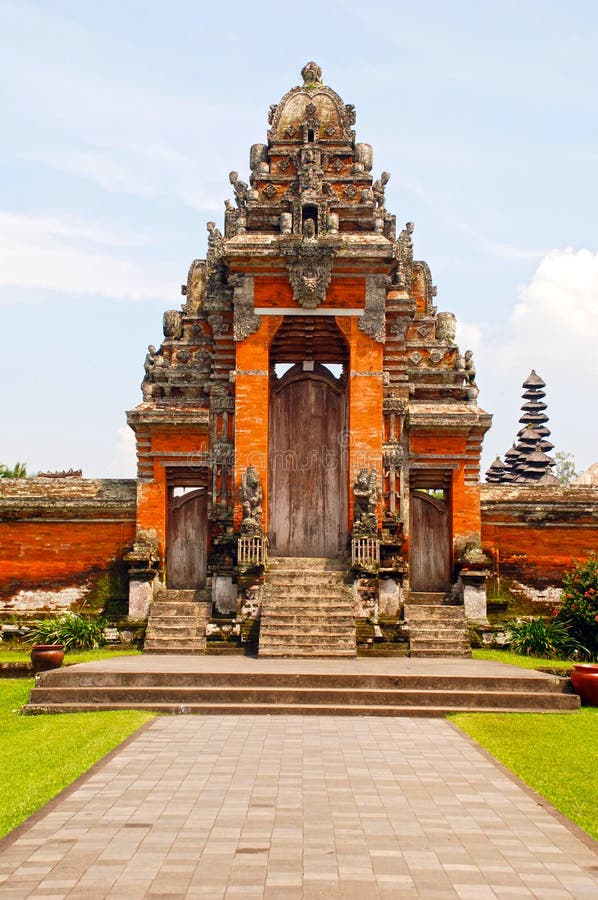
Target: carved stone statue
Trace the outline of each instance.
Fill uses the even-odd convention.
[[[144,364],[145,376],[145,380],[152,382],[154,379],[153,372],[157,357],[157,351],[155,346],[150,344],[148,347],[148,351],[146,355]]]
[[[467,350],[464,355],[464,368],[468,384],[473,387],[477,387],[476,382],[476,370],[473,358],[473,351]]]
[[[209,233],[208,238],[208,247],[211,249],[215,249],[220,247],[222,243],[223,239],[222,233],[220,231],[216,226],[215,223],[210,221],[206,226]]]
[[[303,224],[303,241],[316,241],[316,230],[315,221],[311,218],[307,218]]]
[[[377,500],[378,496],[377,485],[377,476],[375,468],[370,471],[367,467],[362,467],[353,487],[354,499],[353,536],[375,536],[377,532]]]
[[[237,206],[240,210],[246,208],[247,202],[248,185],[239,179],[238,173],[234,171],[229,172],[229,180],[234,189]]]
[[[242,513],[241,534],[248,536],[261,536],[263,532],[262,519],[263,515],[262,504],[262,489],[257,471],[253,466],[249,466],[243,475],[240,496],[242,507]]]
[[[372,186],[372,190],[374,198],[375,208],[383,208],[385,204],[385,188],[390,178],[390,174],[387,172],[382,172],[381,177],[375,181]]]

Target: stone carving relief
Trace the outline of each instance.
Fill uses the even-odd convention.
[[[365,306],[364,314],[359,321],[359,328],[379,343],[385,343],[385,311],[386,289],[391,280],[386,275],[370,275],[366,277]]]
[[[254,310],[254,282],[253,277],[240,274],[234,274],[229,277],[229,284],[234,288],[233,301],[234,316],[233,321],[233,336],[235,341],[240,341],[257,331],[260,325],[260,320]]]
[[[330,243],[324,244],[318,242],[315,232],[315,224],[311,218],[305,221],[303,240],[299,243],[281,243],[281,252],[286,262],[295,301],[304,308],[315,308],[325,300],[328,287],[331,279],[333,261],[338,245]]]
[[[377,505],[378,495],[376,470],[363,467],[360,471],[353,487],[354,499],[353,532],[353,536],[375,536],[377,532]]]
[[[242,507],[242,513],[241,534],[247,536],[261,536],[263,532],[262,520],[263,516],[262,503],[263,494],[258,472],[253,466],[249,466],[242,476],[242,483],[240,491],[240,496]]]
[[[179,339],[182,333],[181,314],[179,310],[166,310],[163,315],[163,330],[164,336],[168,339],[174,340]]]
[[[400,338],[404,339],[407,332],[411,323],[411,319],[404,317],[400,317],[391,325],[390,330],[391,334]]]

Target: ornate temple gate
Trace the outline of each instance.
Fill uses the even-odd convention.
[[[413,490],[410,499],[410,586],[412,591],[421,592],[443,592],[449,589],[451,582],[451,546],[449,505],[446,492],[438,491],[439,496],[434,496],[421,490]]]
[[[346,425],[346,400],[344,384],[323,366],[311,363],[312,371],[304,371],[302,365],[296,365],[278,382],[273,385],[270,402],[269,433],[270,484],[269,536],[272,554],[284,556],[313,557],[335,557],[345,550],[347,539],[347,472],[346,453],[342,439]]]
[[[207,493],[204,487],[195,488],[171,487],[169,491],[167,551],[167,584],[169,589],[193,589],[203,587],[206,579],[207,563]]]

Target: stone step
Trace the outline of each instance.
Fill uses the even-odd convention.
[[[432,718],[446,717],[455,713],[473,713],[481,711],[478,706],[458,707],[451,705],[442,707],[360,706],[319,705],[245,704],[228,703],[203,705],[173,704],[154,704],[142,703],[134,708],[159,714],[238,715],[312,715],[375,716],[398,717],[402,716]],[[33,715],[40,714],[91,712],[101,710],[112,711],[127,710],[132,707],[128,704],[94,704],[73,703],[69,704],[57,704],[31,705],[23,709],[25,714]],[[575,707],[569,710],[553,709],[539,710],[535,707],[523,708],[502,706],[484,708],[484,712],[492,713],[507,712],[518,713],[529,712],[562,713],[567,712],[576,713]]]
[[[155,593],[154,600],[169,602],[195,602],[199,600],[199,592],[194,589],[170,589],[162,587],[158,587]]]
[[[207,619],[207,611],[198,608],[198,604],[195,602],[186,603],[182,602],[168,602],[154,601],[151,607],[153,617],[170,617],[204,615]]]
[[[322,688],[282,687],[262,688],[145,688],[141,690],[124,687],[100,688],[65,687],[48,689],[34,688],[31,701],[38,706],[47,703],[79,703],[156,704],[211,704],[234,703],[238,705],[254,704],[315,705],[332,704],[336,706],[393,706],[408,707],[437,706],[470,707],[475,705],[479,709],[498,707],[507,702],[511,708],[564,709],[576,708],[575,695],[561,694],[554,696],[529,692],[510,693],[504,692],[488,692],[480,697],[473,691],[455,691],[429,690],[422,698],[422,692],[417,690],[385,690],[371,691]]]
[[[406,605],[440,605],[446,599],[446,595],[444,592],[440,593],[436,592],[420,592],[410,591],[406,600]]]
[[[568,679],[548,674],[529,674],[524,670],[516,670],[516,675],[445,674],[440,677],[436,674],[380,673],[364,671],[354,672],[330,673],[324,668],[307,672],[286,671],[284,667],[277,671],[181,671],[176,667],[162,671],[133,671],[96,668],[96,664],[90,669],[88,665],[71,666],[45,672],[39,676],[39,685],[45,687],[83,686],[108,687],[115,685],[139,687],[202,687],[213,686],[248,687],[265,686],[295,687],[299,684],[308,687],[328,687],[364,690],[402,689],[423,691],[436,690],[441,683],[445,690],[471,690],[477,693],[510,691],[566,693],[570,696]]]
[[[460,638],[451,638],[445,639],[421,639],[415,638],[410,640],[410,646],[411,652],[421,650],[427,650],[438,651],[465,650],[471,653],[471,646],[468,642]]]
[[[300,590],[300,589],[333,587],[344,585],[344,573],[316,572],[311,572],[305,571],[294,575],[284,572],[268,572],[266,578],[265,585],[274,587]]]
[[[444,648],[441,650],[426,649],[422,648],[409,651],[412,658],[471,658],[471,649],[465,650],[451,650]]]
[[[465,620],[464,608],[459,606],[437,605],[410,605],[406,603],[404,609],[406,618],[408,617],[413,620],[422,621],[432,618],[447,619],[445,620],[456,619]]]
[[[320,634],[327,637],[333,637],[343,631],[354,628],[353,620],[348,616],[344,619],[340,621],[328,622],[324,622],[319,618],[290,620],[286,619],[282,621],[276,616],[269,616],[266,620],[262,619],[261,626],[268,630],[275,627],[278,635],[285,636],[291,636],[294,634],[306,633]]]
[[[339,559],[309,557],[305,558],[297,557],[270,556],[268,560],[268,571],[275,569],[283,569],[288,571],[295,570],[302,570],[307,569],[312,570],[345,571],[345,566]]]
[[[354,604],[353,595],[341,585],[334,590],[329,587],[323,588],[311,588],[304,590],[295,586],[286,587],[267,585],[261,591],[261,600],[267,600],[269,604],[280,604],[291,607],[295,604],[310,607],[315,603],[328,604],[343,604],[350,606]]]
[[[170,624],[158,623],[152,621],[148,626],[146,633],[146,639],[158,637],[163,638],[175,638],[179,636],[184,637],[186,636],[193,637],[201,633],[205,634],[205,623],[191,623],[187,624],[183,623]]]

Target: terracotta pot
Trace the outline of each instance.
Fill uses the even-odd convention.
[[[594,706],[598,706],[598,664],[575,664],[571,676],[571,680],[573,688],[579,695],[586,705]]]
[[[35,673],[61,667],[64,657],[64,648],[62,644],[37,644],[32,646],[30,654],[33,670]]]

